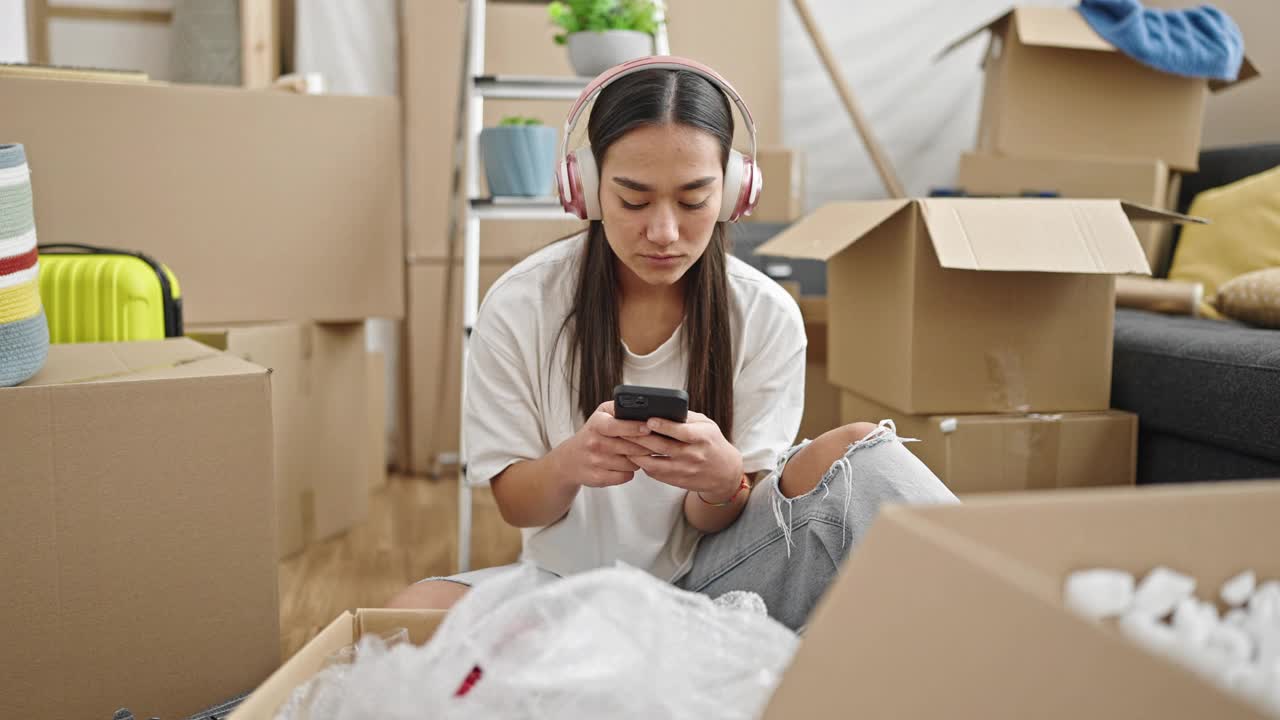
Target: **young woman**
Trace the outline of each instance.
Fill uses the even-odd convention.
[[[709,70],[645,68],[616,78],[599,92],[589,117],[588,138],[598,172],[598,219],[582,234],[549,246],[516,265],[493,286],[482,304],[471,342],[465,417],[470,481],[490,484],[503,519],[523,530],[523,559],[535,563],[547,580],[623,561],[687,589],[715,596],[730,590],[751,590],[762,595],[773,617],[798,629],[884,501],[954,502],[954,495],[896,439],[892,422],[847,424],[792,448],[803,410],[806,337],[797,304],[777,283],[729,254],[721,204],[739,201],[723,194],[734,132],[731,103]],[[686,389],[691,404],[687,423],[615,419],[611,390],[620,383]],[[393,598],[391,606],[447,608],[492,569],[420,582]]]

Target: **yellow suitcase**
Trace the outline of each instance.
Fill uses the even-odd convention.
[[[39,245],[39,290],[48,320],[51,343],[111,342],[159,339],[182,336],[182,297],[177,279],[169,268],[140,252],[77,244]]]

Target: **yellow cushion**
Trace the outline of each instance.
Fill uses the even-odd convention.
[[[1214,305],[1222,314],[1245,323],[1267,328],[1280,329],[1280,267],[1251,272],[1229,281],[1219,289]]]
[[[1203,192],[1192,203],[1188,213],[1211,220],[1209,225],[1184,225],[1169,273],[1170,280],[1204,283],[1205,298],[1213,298],[1219,288],[1232,279],[1251,271],[1280,266],[1280,166],[1231,184]],[[1221,318],[1220,314],[1207,301],[1202,309],[1206,316]]]

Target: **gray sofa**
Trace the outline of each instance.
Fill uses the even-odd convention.
[[[1200,318],[1167,316],[1138,310],[1118,309],[1116,315],[1112,391],[1112,405],[1139,415],[1138,480],[1140,484],[1265,478],[1280,479],[1280,330],[1267,330]],[[1280,145],[1263,145],[1202,152],[1200,172],[1184,177],[1179,209],[1185,212],[1197,193],[1280,165]]]

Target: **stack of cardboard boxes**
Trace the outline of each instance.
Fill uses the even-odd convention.
[[[165,262],[180,279],[188,337],[137,343],[54,345],[45,369],[25,386],[0,390],[0,514],[6,529],[0,546],[1,602],[18,621],[0,688],[16,715],[32,717],[105,717],[124,705],[143,716],[179,717],[251,688],[279,663],[278,560],[312,541],[336,535],[363,518],[385,453],[377,399],[370,399],[364,318],[403,316],[400,109],[395,98],[329,97],[149,83],[111,84],[47,78],[0,78],[2,105],[23,111],[0,113],[0,137],[24,142],[31,164],[39,241],[88,243],[137,249]]]
[[[1162,213],[1110,200],[1008,199],[926,199],[838,203],[825,206],[759,248],[760,254],[827,261],[829,322],[826,330],[827,381],[840,389],[840,422],[894,420],[902,436],[922,440],[909,446],[957,493],[1133,483],[1137,417],[1109,409],[1115,273],[1146,273],[1146,261],[1129,220],[1160,220]]]
[[[455,3],[445,7],[409,2],[403,4],[402,25],[407,199],[407,291],[408,445],[401,464],[417,474],[439,474],[456,463],[459,436],[462,275],[462,226],[450,238],[457,100],[459,96],[466,6]],[[767,186],[752,222],[786,223],[803,214],[804,155],[781,146],[780,76],[777,62],[760,62],[761,57],[779,58],[779,0],[676,0],[667,4],[671,52],[707,63],[731,81],[750,106],[758,131],[759,161]],[[485,73],[492,74],[563,76],[572,74],[565,48],[555,44],[545,5],[492,3],[486,12]],[[569,219],[553,221],[482,221],[479,297],[508,269],[535,250],[582,230],[585,223]],[[495,125],[507,114],[538,118],[548,126],[561,128],[571,101],[490,100],[485,103],[485,126]]]
[[[961,157],[957,184],[968,194],[1014,195],[1052,193],[1069,198],[1115,198],[1163,209],[1176,207],[1180,174],[1197,170],[1206,96],[1236,84],[1169,75],[1136,62],[1096,34],[1075,8],[1018,7],[960,39],[953,48],[988,30],[990,35],[983,64],[986,80],[976,150]],[[1159,276],[1167,269],[1172,248],[1172,226],[1143,222],[1136,228],[1151,270]],[[1237,83],[1258,74],[1246,58]]]
[[[1134,226],[1125,228],[1120,205],[1028,199],[887,201],[826,207],[757,251],[762,254],[829,260],[829,310],[842,321],[827,328],[826,368],[810,363],[804,436],[812,437],[838,423],[893,417],[902,435],[923,441],[909,446],[958,493],[1133,483],[1137,418],[1109,409],[1114,274],[1162,272],[1170,260],[1170,218],[1144,209],[1170,210],[1176,203],[1179,172],[1196,170],[1206,95],[1233,84],[1167,75],[1137,63],[1098,36],[1074,8],[1025,7],[1012,10],[958,41],[952,48],[990,30],[977,150],[961,158],[958,185],[968,195],[1120,199]],[[1239,81],[1257,75],[1246,59]],[[840,396],[838,414],[831,409],[831,395]]]

